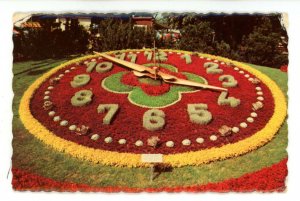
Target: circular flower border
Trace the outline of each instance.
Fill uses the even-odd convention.
[[[274,113],[265,127],[250,137],[235,143],[216,148],[212,148],[198,151],[175,154],[163,155],[163,162],[171,165],[174,167],[179,167],[189,165],[199,165],[217,160],[222,160],[241,155],[256,149],[262,146],[271,140],[277,132],[285,119],[287,112],[287,104],[284,95],[276,83],[267,76],[259,71],[245,64],[222,57],[197,53],[198,55],[216,60],[230,63],[251,73],[267,85],[271,92],[274,99]],[[27,130],[33,135],[46,144],[54,148],[55,150],[69,154],[74,157],[81,159],[90,161],[94,163],[100,163],[106,165],[136,167],[149,166],[148,164],[141,162],[141,154],[123,153],[96,149],[87,147],[68,141],[57,136],[40,123],[37,119],[34,118],[30,111],[30,101],[34,93],[44,81],[57,71],[64,68],[69,65],[78,62],[95,57],[95,55],[90,55],[69,61],[56,67],[44,74],[33,83],[25,92],[21,100],[19,110],[20,118]],[[182,53],[187,54],[191,54],[191,52],[178,50],[165,49],[161,51]],[[139,50],[129,49],[124,51],[141,51]],[[116,51],[105,52],[110,55]]]

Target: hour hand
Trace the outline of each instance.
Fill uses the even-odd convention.
[[[208,89],[218,91],[228,91],[228,89],[216,86],[204,84],[192,81],[179,78],[175,76],[164,73],[160,71],[159,70],[158,74],[162,79],[164,82],[174,84],[188,86],[205,89]]]
[[[140,77],[149,77],[155,79],[156,79],[155,75],[151,74],[152,73],[147,73],[136,71],[132,71],[135,76]]]
[[[188,80],[182,79],[172,75],[158,71],[157,75],[165,82],[171,84],[181,85],[194,87],[198,88],[207,89],[218,91],[229,91],[225,88],[224,88],[216,86],[204,84]],[[134,75],[138,77],[149,77],[155,79],[156,79],[156,76],[152,74],[148,73],[139,72],[137,71],[133,71]]]
[[[113,62],[121,65],[131,69],[138,72],[147,72],[151,74],[155,74],[155,71],[153,69],[145,67],[145,66],[133,63],[123,60],[113,57],[103,53],[95,52],[94,50],[94,53],[103,57],[104,58]]]

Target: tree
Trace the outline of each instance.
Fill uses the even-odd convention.
[[[152,47],[154,37],[154,33],[152,29],[148,30],[141,28],[137,27],[133,28],[133,25],[131,21],[122,21],[124,20],[113,18],[115,19],[108,19],[102,20],[99,24],[99,38],[94,39],[94,49],[98,51],[118,50],[125,49],[132,49],[136,48],[137,49],[145,47]]]
[[[189,24],[185,26],[181,29],[182,36],[180,41],[179,44],[179,48],[185,50],[202,52],[209,53],[213,52],[213,46],[212,48],[213,43],[214,31],[210,26],[210,22],[200,22],[196,24]]]
[[[271,23],[270,19],[265,17],[262,21],[261,25],[255,27],[252,33],[251,33],[246,37],[244,37],[242,44],[242,50],[241,55],[246,62],[262,65],[268,66],[279,67],[283,64],[287,64],[288,60],[286,56],[281,54],[278,50],[278,45],[281,41],[281,37],[280,33],[273,31],[272,23]]]

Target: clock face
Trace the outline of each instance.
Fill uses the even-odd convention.
[[[158,67],[160,71],[178,78],[189,80],[199,83],[225,88],[228,92],[167,83],[158,78],[142,77],[137,76],[131,69],[117,64],[100,56],[94,55],[73,60],[55,68],[37,80],[26,92],[21,102],[20,111],[21,118],[25,126],[37,137],[57,150],[66,152],[76,157],[105,164],[114,164],[134,166],[141,166],[140,154],[164,154],[164,160],[174,166],[198,164],[240,155],[256,149],[271,140],[279,128],[285,117],[285,102],[284,97],[275,83],[263,74],[244,64],[219,57],[183,51],[167,50],[160,50],[154,55],[152,51],[148,49],[138,50],[114,51],[105,53],[116,58],[145,66],[149,68]],[[128,158],[125,163],[124,157]]]

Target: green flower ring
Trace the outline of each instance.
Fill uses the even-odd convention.
[[[133,86],[127,85],[121,82],[122,76],[128,73],[123,71],[111,75],[106,78],[101,82],[101,86],[106,90],[114,93],[129,94],[128,97],[129,102],[140,107],[147,108],[162,108],[170,106],[180,101],[182,97],[182,93],[193,93],[199,91],[199,89],[195,89],[191,87],[175,85],[170,86],[170,90],[162,95],[156,96],[152,96],[147,94],[142,90],[140,86]],[[198,75],[192,73],[186,72],[180,72],[186,76],[188,80],[198,82],[204,84],[208,84],[206,79]],[[172,72],[178,72],[178,69],[174,66],[167,64],[159,64],[159,66],[168,70]],[[154,65],[153,63],[143,64],[149,67]]]

